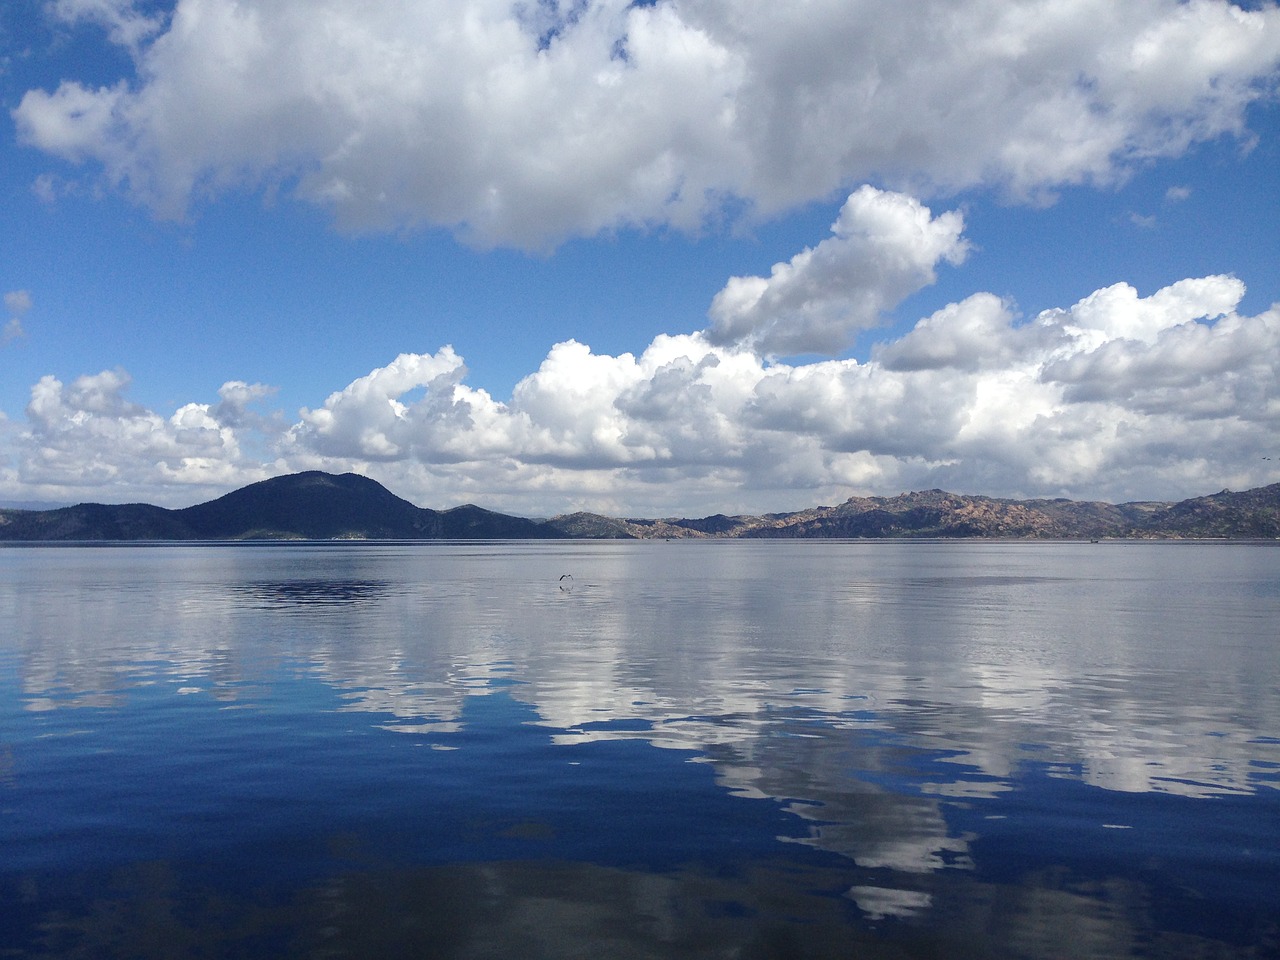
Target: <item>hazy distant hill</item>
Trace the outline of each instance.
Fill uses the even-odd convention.
[[[841,504],[781,514],[628,520],[581,512],[540,521],[504,515],[469,504],[444,511],[416,507],[369,478],[350,473],[339,476],[313,471],[255,483],[208,502],[175,511],[144,504],[111,505],[87,504],[48,510],[0,509],[0,541],[236,540],[255,539],[494,539],[859,538],[1007,538],[1033,539],[1170,538],[1280,538],[1280,483],[1239,493],[1225,492],[1175,503],[1143,502],[1116,505],[1060,499],[1023,501],[954,494],[939,490],[906,493],[893,497],[853,497]]]

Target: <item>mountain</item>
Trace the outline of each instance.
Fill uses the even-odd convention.
[[[1117,505],[1061,499],[1011,500],[929,490],[888,497],[851,497],[843,503],[787,513],[746,516],[715,515],[703,518],[622,519],[581,512],[540,521],[504,515],[469,504],[442,511],[417,507],[365,476],[311,471],[255,483],[208,502],[174,511],[146,504],[84,504],[48,510],[0,509],[0,541],[61,541],[319,539],[390,540],[788,538],[1005,538],[1028,539],[1182,538],[1280,539],[1280,483],[1243,492],[1225,492],[1174,503],[1138,502]]]
[[[639,539],[643,538],[630,522],[587,512],[578,512],[572,514],[558,516],[546,521],[543,527],[556,531],[559,536],[571,539]]]
[[[1118,505],[1062,499],[1014,500],[955,494],[940,490],[906,493],[892,497],[852,497],[838,506],[821,506],[795,512],[757,516],[713,516],[700,519],[622,520],[590,514],[574,514],[545,522],[566,537],[656,539],[697,538],[995,538],[1018,539],[1186,538],[1280,538],[1280,483],[1240,493],[1226,492],[1176,503],[1136,502]]]
[[[195,539],[414,539],[439,535],[439,513],[424,510],[398,497],[373,480],[353,474],[335,476],[317,471],[262,481],[226,494],[218,499],[174,512],[190,529]]]
[[[820,508],[753,528],[742,535],[754,537],[887,537],[1055,539],[1128,535],[1132,525],[1123,510],[1112,505],[1063,501],[1020,501],[953,494],[937,489],[885,498],[852,498],[835,508]]]
[[[1146,523],[1149,529],[1158,530],[1165,536],[1194,537],[1218,537],[1238,539],[1265,539],[1280,538],[1280,483],[1241,492],[1226,491],[1165,506],[1152,512]]]
[[[503,515],[468,504],[443,512],[417,507],[368,478],[349,473],[340,476],[314,471],[270,479],[241,488],[215,500],[175,511],[142,504],[116,505],[86,504],[46,511],[0,510],[0,540],[97,540],[402,539],[509,539],[559,536],[535,521]]]
[[[104,505],[100,504],[81,504],[75,506],[38,511],[0,510],[0,540],[41,541],[114,541],[137,540],[179,540],[192,539],[191,532],[171,511],[145,504]]]

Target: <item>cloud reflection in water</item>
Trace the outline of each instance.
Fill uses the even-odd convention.
[[[289,710],[295,677],[337,690],[343,715],[440,751],[476,751],[475,705],[496,695],[524,710],[518,723],[577,764],[585,751],[634,742],[704,766],[727,796],[769,804],[792,820],[779,835],[848,865],[814,864],[831,874],[821,888],[859,910],[867,922],[930,923],[956,937],[979,936],[983,911],[1034,956],[1050,953],[1053,941],[1038,924],[1080,919],[1103,954],[1145,940],[1199,936],[1159,926],[1145,902],[1160,874],[1125,875],[1117,862],[1170,831],[1181,805],[1234,798],[1274,811],[1280,750],[1280,704],[1268,631],[1277,613],[1277,552],[1173,545],[929,544],[788,544],[771,543],[215,548],[39,556],[33,567],[6,555],[0,610],[17,628],[4,648],[27,710],[122,710],[156,684],[253,711]],[[611,912],[667,884],[683,896],[716,882],[696,870],[657,876],[583,864],[493,865],[461,867],[509,917],[526,916],[530,936],[569,941],[627,925]],[[760,927],[671,915],[653,905],[644,916],[694,955],[708,932],[745,946]],[[386,873],[347,871],[324,887],[331,903],[386,895]],[[1244,809],[1217,807],[1221,855],[1229,860],[1248,838],[1233,833]],[[565,884],[544,898],[519,892],[542,869]],[[534,843],[548,825],[516,818],[500,828]],[[737,911],[769,893],[748,883],[724,894]],[[398,883],[431,889],[447,870],[398,873]],[[1055,835],[1057,846],[1037,853],[1026,837],[1038,829]],[[598,885],[635,885],[634,891],[597,904]],[[1276,864],[1254,859],[1248,876],[1280,877]],[[348,946],[374,933],[339,923]],[[458,916],[449,921],[458,936],[484,938]],[[574,591],[559,589],[565,568],[576,571]],[[1139,797],[1166,797],[1157,817]]]

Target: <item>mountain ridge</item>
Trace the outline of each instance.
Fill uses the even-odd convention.
[[[882,497],[851,497],[839,504],[783,513],[692,518],[618,518],[583,512],[536,520],[502,514],[469,503],[441,511],[415,506],[364,475],[307,471],[253,483],[206,502],[174,510],[146,504],[109,505],[90,503],[44,510],[0,509],[0,541],[117,541],[551,539],[795,539],[866,538],[1028,539],[1177,538],[1280,539],[1280,483],[1240,492],[1227,491],[1176,502],[1142,501],[1120,504],[1062,499],[1019,500],[960,494],[935,489]]]

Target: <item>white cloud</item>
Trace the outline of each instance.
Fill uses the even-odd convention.
[[[427,436],[455,436],[472,426],[465,400],[458,401],[456,387],[465,373],[461,358],[448,346],[433,355],[401,354],[392,364],[376,370],[329,396],[322,408],[303,411],[295,435],[296,442],[319,453],[368,460],[393,460],[403,458],[416,443],[420,450],[427,446]],[[420,390],[426,394],[415,402],[404,402],[407,394]]]
[[[4,302],[6,309],[13,315],[19,317],[30,311],[33,303],[29,290],[16,290],[5,293]]]
[[[132,379],[124,371],[114,370],[79,377],[67,385],[53,376],[45,376],[32,388],[27,410],[27,428],[16,441],[18,467],[13,481],[23,489],[44,493],[56,492],[56,499],[86,499],[129,500],[147,498],[167,504],[186,486],[211,491],[266,477],[275,471],[270,465],[244,457],[235,428],[219,423],[208,404],[186,403],[167,418],[127,400],[126,393]]]
[[[948,305],[933,315],[918,322],[913,330],[897,341],[877,345],[872,356],[886,369],[892,371],[913,371],[951,369],[972,372],[988,369],[1002,369],[1028,349],[1036,346],[1031,328],[1011,330],[1013,315],[1008,305],[992,294],[976,294],[962,302]]]
[[[142,42],[157,34],[164,26],[164,17],[157,14],[149,16],[138,11],[133,0],[54,0],[49,6],[50,13],[69,24],[84,21],[93,22],[106,29],[112,42],[136,52]]]
[[[0,347],[27,336],[22,320],[25,315],[32,308],[32,299],[29,292],[25,290],[15,290],[4,294],[4,304],[10,316],[2,327],[0,327]]]
[[[1244,283],[1232,277],[1216,276],[1181,281],[1159,291],[1147,298],[1140,298],[1134,288],[1124,283],[1116,284],[1089,295],[1068,311],[1049,311],[1041,317],[1043,323],[1060,323],[1095,344],[1111,340],[1136,340],[1152,346],[1163,331],[1200,318],[1214,319],[1232,311],[1245,294]]]
[[[1274,309],[1256,318],[1241,318],[1230,312],[1243,295],[1244,286],[1232,277],[1212,277],[1197,281],[1183,281],[1140,301],[1128,286],[1108,288],[1077,305],[1069,321],[1126,329],[1137,305],[1159,316],[1146,318],[1150,327],[1160,326],[1145,338],[1109,337],[1093,347],[1052,360],[1041,369],[1042,380],[1064,386],[1064,399],[1073,402],[1100,402],[1117,405],[1135,413],[1174,418],[1177,422],[1226,420],[1243,430],[1252,424],[1273,431],[1280,422],[1280,385],[1274,369],[1280,353],[1280,321]],[[1213,325],[1197,322],[1205,317],[1223,317]],[[1100,299],[1102,310],[1113,314],[1099,318]],[[1117,325],[1115,314],[1124,315]]]
[[[964,219],[954,211],[935,217],[916,198],[863,186],[848,198],[832,228],[833,236],[773,267],[770,277],[735,277],[716,295],[710,309],[712,324],[707,336],[715,343],[741,345],[768,355],[835,354],[850,346],[857,332],[880,325],[883,313],[935,279],[935,266],[941,261],[959,264],[967,253],[967,243],[961,239]]]
[[[466,384],[463,360],[448,346],[433,354],[406,354],[335,392],[292,424],[246,411],[269,398],[270,388],[233,381],[223,386],[217,404],[188,403],[167,417],[128,402],[128,375],[111,370],[66,384],[47,376],[33,388],[26,429],[11,451],[25,490],[64,498],[91,495],[187,502],[274,473],[313,468],[366,471],[417,502],[440,507],[468,501],[535,516],[585,508],[635,516],[797,508],[860,494],[935,487],[1000,495],[1128,499],[1173,498],[1272,482],[1261,458],[1280,426],[1280,306],[1249,318],[1236,313],[1245,285],[1231,276],[1183,280],[1144,297],[1122,283],[1024,321],[1003,301],[984,292],[938,310],[901,338],[877,346],[868,362],[833,360],[796,365],[770,362],[748,349],[714,344],[703,334],[657,337],[642,354],[601,355],[574,341],[557,344],[504,403]]]
[[[36,198],[46,205],[52,205],[57,199],[59,192],[59,180],[51,174],[45,173],[36,177],[31,186],[31,191]]]
[[[210,412],[219,424],[234,428],[247,424],[261,425],[266,422],[261,415],[250,409],[251,405],[275,394],[277,389],[268,385],[260,384],[249,384],[243,381],[228,381],[218,390],[220,401]]]
[[[326,206],[351,230],[444,224],[483,244],[544,247],[569,237],[630,225],[693,228],[722,214],[732,197],[763,217],[867,180],[933,194],[975,185],[996,185],[1015,197],[1041,199],[1063,184],[1114,182],[1134,165],[1225,134],[1244,135],[1245,107],[1274,87],[1280,56],[1280,10],[1271,5],[1247,11],[1218,0],[964,2],[763,4],[739,0],[662,0],[650,6],[603,0],[565,4],[383,0],[355,5],[336,0],[179,0],[167,22],[146,16],[126,0],[58,0],[53,9],[67,20],[95,20],[136,57],[136,78],[94,87],[70,77],[53,90],[29,90],[12,114],[22,140],[59,157],[97,162],[108,179],[165,216],[183,216],[193,199],[238,186],[288,185],[301,199]]]

